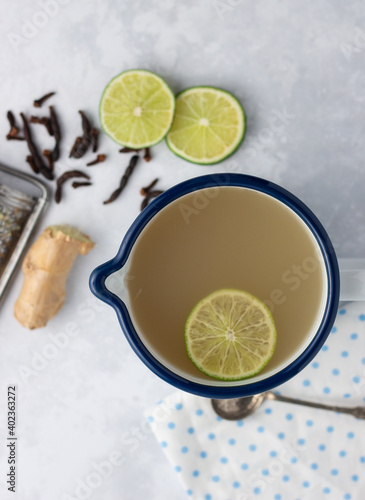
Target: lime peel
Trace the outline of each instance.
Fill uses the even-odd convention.
[[[194,307],[187,320],[185,327],[185,342],[188,356],[198,369],[205,374],[218,379],[227,381],[240,380],[254,376],[262,370],[272,357],[276,343],[276,330],[273,318],[267,306],[257,298],[245,291],[230,289],[223,289],[215,292],[204,298]]]
[[[122,72],[110,81],[104,90],[100,103],[99,111],[101,126],[108,135],[119,144],[136,149],[149,147],[161,141],[171,128],[175,109],[175,97],[167,83],[159,76],[147,70],[136,69]]]
[[[171,129],[166,139],[169,148],[177,155],[191,162],[201,164],[212,164],[220,162],[232,154],[243,141],[246,129],[246,120],[243,108],[239,101],[230,93],[219,88],[205,86],[207,87],[191,87],[178,94],[176,100],[176,112]]]

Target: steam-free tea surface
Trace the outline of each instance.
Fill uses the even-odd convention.
[[[276,199],[254,190],[237,187],[219,187],[200,190],[184,196],[173,202],[156,215],[144,229],[134,246],[127,265],[127,278],[125,282],[128,292],[132,320],[138,333],[149,350],[169,366],[189,377],[197,377],[209,381],[208,377],[199,372],[187,356],[184,339],[184,326],[191,310],[203,298],[216,290],[232,288],[247,291],[266,303],[272,311],[277,330],[277,344],[273,358],[261,373],[267,373],[290,361],[298,351],[303,349],[318,322],[326,291],[322,257],[315,239],[300,218],[292,211]]]

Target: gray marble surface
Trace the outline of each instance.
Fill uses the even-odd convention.
[[[44,330],[26,331],[14,320],[12,309],[23,280],[19,272],[0,310],[0,497],[27,500],[58,500],[89,498],[112,500],[185,498],[185,494],[159,446],[144,426],[143,411],[173,390],[154,376],[133,355],[120,331],[113,310],[92,298],[87,285],[89,273],[95,266],[114,255],[127,228],[139,212],[139,188],[158,175],[162,189],[206,172],[235,171],[261,176],[285,186],[309,205],[326,227],[340,257],[365,257],[364,187],[365,17],[362,1],[291,2],[287,0],[254,3],[244,0],[157,0],[93,1],[59,0],[0,2],[1,119],[0,123],[1,161],[28,172],[25,162],[26,145],[5,140],[8,126],[4,116],[7,110],[32,112],[32,100],[50,90],[58,91],[54,103],[61,116],[64,139],[57,173],[81,165],[67,159],[67,153],[80,128],[77,109],[85,109],[97,124],[99,96],[109,79],[126,68],[146,68],[161,74],[176,92],[189,86],[206,84],[226,88],[238,96],[247,111],[248,130],[245,142],[238,152],[224,163],[211,167],[193,166],[174,156],[163,143],[153,148],[153,162],[139,166],[120,200],[106,207],[100,203],[112,192],[127,163],[119,154],[117,146],[104,135],[101,139],[101,151],[108,154],[108,161],[92,170],[94,186],[77,192],[68,190],[62,205],[51,204],[40,226],[71,221],[96,241],[95,249],[85,258],[79,258],[69,278],[66,305]],[[6,387],[17,384],[18,485],[16,495],[4,491],[6,464]],[[124,458],[124,463],[107,469],[100,484],[83,493],[81,484],[105,462],[110,463],[116,451]],[[37,130],[39,139],[45,144],[47,137]]]

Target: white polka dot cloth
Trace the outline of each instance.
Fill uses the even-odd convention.
[[[352,416],[274,401],[266,401],[255,413],[244,420],[233,422],[223,420],[213,412],[210,400],[177,391],[145,414],[162,448],[181,480],[188,496],[197,500],[323,500],[365,500],[365,420],[358,420]],[[365,405],[365,302],[349,304],[340,310],[329,338],[315,360],[293,379],[278,388],[278,392],[288,396],[334,404],[357,406]]]

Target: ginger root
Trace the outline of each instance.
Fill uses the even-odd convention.
[[[17,320],[25,327],[32,329],[45,326],[50,318],[56,315],[63,305],[65,300],[65,284],[67,276],[78,254],[85,255],[93,248],[94,244],[89,237],[83,234],[77,229],[68,225],[56,225],[47,227],[26,254],[22,267],[24,275],[24,281],[20,295],[14,306],[14,314]]]

